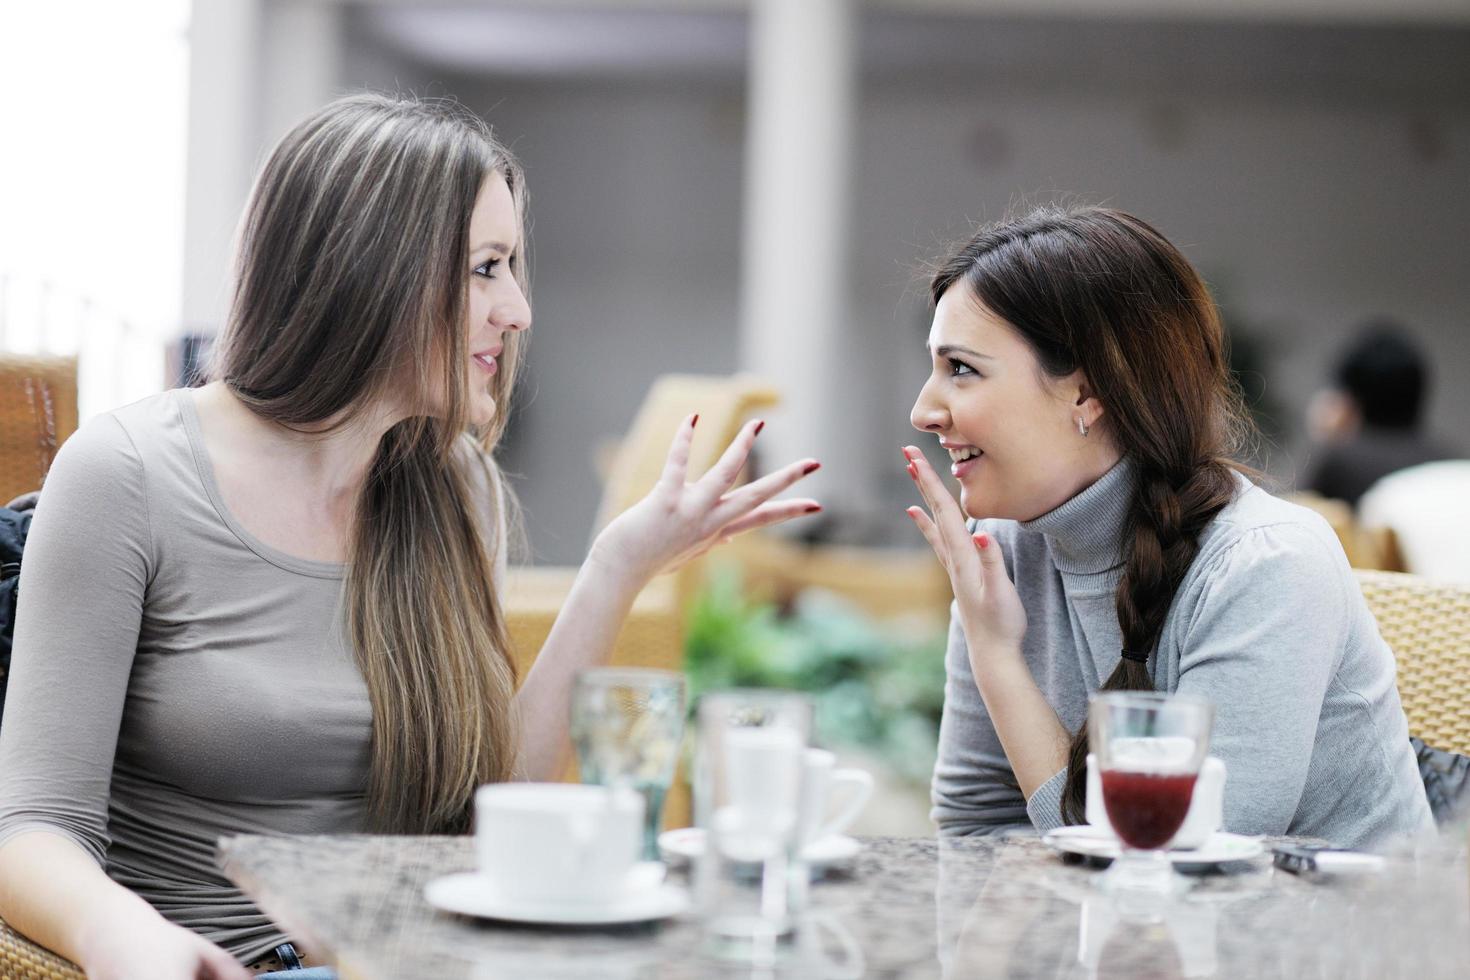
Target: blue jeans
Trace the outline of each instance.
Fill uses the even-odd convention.
[[[284,970],[276,970],[266,973],[256,974],[253,980],[339,980],[335,970],[329,967],[307,967],[302,965],[292,943],[285,943],[275,949],[276,957],[288,965]]]

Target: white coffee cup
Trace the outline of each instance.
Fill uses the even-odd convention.
[[[798,824],[798,843],[803,846],[844,831],[853,823],[871,796],[874,786],[873,777],[862,769],[835,767],[836,757],[831,751],[809,748],[804,752],[802,793]],[[833,801],[840,797],[845,787],[847,798],[835,815],[829,813]]]
[[[745,833],[787,839],[798,819],[805,745],[800,733],[792,729],[779,726],[731,728],[725,735],[724,754],[727,797],[722,808],[728,826],[739,824]]]
[[[481,786],[476,793],[475,843],[480,871],[500,894],[509,900],[552,903],[601,903],[615,899],[626,890],[631,872],[640,858],[644,800],[635,791],[587,785],[540,783],[506,783]]]
[[[1170,849],[1194,849],[1204,845],[1221,826],[1223,819],[1223,793],[1227,774],[1225,763],[1218,757],[1208,756],[1202,765],[1194,787],[1189,810],[1179,831],[1169,845]],[[1086,817],[1088,824],[1105,828],[1117,835],[1108,819],[1102,794],[1101,781],[1095,756],[1089,752],[1087,759],[1087,790]]]

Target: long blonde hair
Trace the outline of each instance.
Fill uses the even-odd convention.
[[[217,348],[213,374],[260,417],[291,428],[319,431],[345,425],[384,398],[409,399],[409,415],[383,436],[355,508],[343,600],[346,635],[371,697],[373,727],[370,771],[366,787],[369,829],[403,833],[457,832],[467,829],[474,787],[511,776],[518,750],[513,698],[516,681],[487,542],[504,523],[506,495],[486,454],[484,472],[492,490],[489,506],[472,492],[480,452],[465,444],[469,381],[465,367],[469,219],[484,179],[497,172],[507,181],[524,229],[524,180],[519,167],[481,119],[455,103],[356,95],[333,102],[300,123],[276,147],[257,180],[241,226],[232,309]],[[508,332],[492,383],[496,417],[478,431],[479,449],[488,454],[501,434],[518,366],[519,332]]]

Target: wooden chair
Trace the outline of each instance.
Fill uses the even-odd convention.
[[[0,505],[20,495],[39,489],[58,447],[78,426],[76,357],[0,354]]]
[[[1426,580],[1412,575],[1361,569],[1356,573],[1370,609],[1378,622],[1380,633],[1394,652],[1397,664],[1397,684],[1411,733],[1435,748],[1470,755],[1470,587]]]
[[[810,546],[772,535],[752,534],[735,539],[722,554],[740,565],[744,585],[749,596],[783,606],[804,590],[815,589],[839,595],[875,619],[919,615],[946,622],[953,595],[947,574],[931,550],[827,545]]]
[[[1395,533],[1390,527],[1366,526],[1358,520],[1351,506],[1345,501],[1328,498],[1309,492],[1300,492],[1285,495],[1284,499],[1315,511],[1327,521],[1337,536],[1352,568],[1401,572],[1407,570]]]

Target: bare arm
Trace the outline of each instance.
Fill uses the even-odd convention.
[[[529,780],[554,780],[561,772],[569,751],[569,707],[573,679],[580,670],[606,663],[620,628],[640,590],[657,574],[673,569],[737,534],[817,511],[820,507],[811,499],[770,500],[818,467],[815,460],[801,460],[747,485],[733,488],[761,426],[753,421],[744,428],[709,473],[694,483],[686,483],[689,449],[697,416],[686,419],[675,435],[662,476],[649,495],[618,517],[599,535],[516,699],[522,730],[522,771]]]
[[[88,853],[65,837],[45,830],[21,833],[0,846],[0,916],[21,933],[79,965],[93,978],[210,978],[214,980],[248,980],[250,973],[225,951],[183,928],[168,922],[139,896],[110,880]]]

